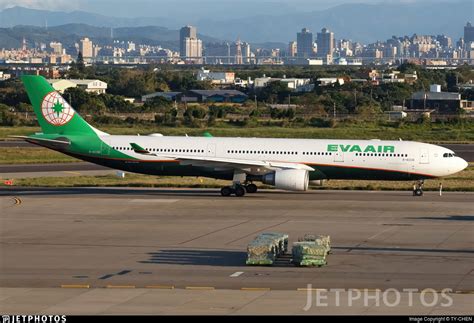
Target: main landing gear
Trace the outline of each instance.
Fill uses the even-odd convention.
[[[232,186],[226,186],[221,189],[221,196],[229,196],[233,194],[238,197],[243,197],[247,193],[257,193],[257,186],[249,181],[247,179],[247,173],[240,171],[235,171],[233,177],[233,182]]]
[[[420,180],[415,183],[414,182],[413,189],[413,196],[423,196],[423,190],[424,180]]]
[[[229,196],[233,194],[238,197],[242,197],[247,193],[256,193],[258,189],[256,185],[251,183],[252,184],[235,184],[231,186],[227,186],[222,188],[221,191],[221,195],[224,196]]]

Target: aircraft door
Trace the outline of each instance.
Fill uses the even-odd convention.
[[[216,149],[215,144],[208,144],[207,149],[207,156],[211,157],[215,157],[216,155]]]
[[[336,152],[334,152],[334,162],[344,162],[344,152],[340,151]]]
[[[429,164],[429,150],[426,148],[421,148],[420,150],[419,163],[422,164]]]

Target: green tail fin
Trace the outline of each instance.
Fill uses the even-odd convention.
[[[100,132],[88,124],[69,104],[47,81],[43,76],[26,75],[21,78],[38,120],[44,134],[57,134],[96,135]]]

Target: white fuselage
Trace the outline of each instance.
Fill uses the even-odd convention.
[[[467,167],[466,161],[458,157],[450,150],[440,146],[430,144],[408,141],[305,139],[236,138],[206,137],[129,136],[119,136],[109,135],[100,138],[114,149],[139,160],[148,161],[166,161],[171,159],[170,155],[210,157],[241,160],[253,160],[290,162],[309,165],[317,169],[324,168],[345,169],[345,174],[349,174],[346,169],[371,170],[415,174],[425,178],[447,176],[460,171]],[[153,154],[147,155],[137,153],[130,147],[130,143],[136,143]],[[343,176],[327,176],[327,178],[352,178],[350,174]]]

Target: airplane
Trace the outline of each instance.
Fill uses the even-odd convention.
[[[333,179],[415,181],[414,195],[423,195],[423,183],[425,179],[444,177],[461,171],[469,165],[451,150],[435,145],[410,141],[298,139],[199,137],[164,136],[158,133],[145,136],[111,135],[101,131],[86,122],[70,105],[42,76],[25,75],[21,77],[42,131],[28,136],[13,136],[85,161],[128,172],[154,175],[207,177],[232,181],[232,185],[221,188],[221,196],[240,196],[258,191],[254,182],[260,182],[286,191],[306,191],[310,183],[319,183],[324,180]]]

